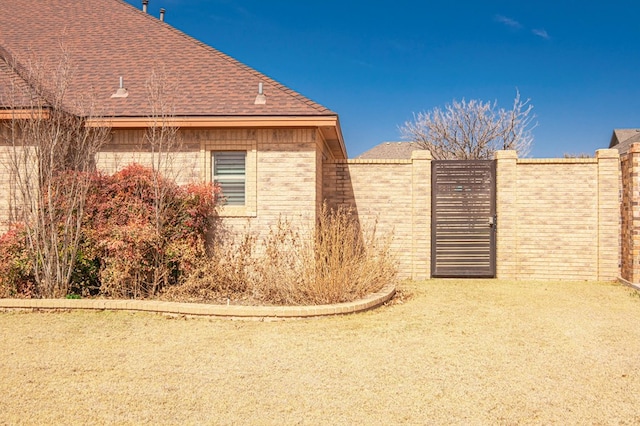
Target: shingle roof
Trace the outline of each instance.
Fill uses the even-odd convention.
[[[422,149],[415,142],[384,142],[363,153],[356,157],[358,159],[410,159],[413,151]]]
[[[30,91],[26,82],[11,69],[6,62],[0,59],[0,109],[3,106],[11,106],[17,108],[27,108],[33,105]]]
[[[116,117],[140,117],[150,115],[146,85],[152,70],[161,76],[164,85],[169,88],[170,102],[175,116],[335,116],[335,113],[230,57],[188,36],[166,23],[133,7],[121,0],[10,0],[0,2],[0,58],[2,49],[24,66],[28,60],[35,58],[55,65],[63,49],[67,52],[74,70],[69,89],[71,103],[74,96],[92,94],[99,103],[99,108]],[[13,74],[0,59],[0,86],[5,86]],[[121,75],[129,94],[126,98],[110,98],[118,87]],[[260,81],[263,83],[267,102],[263,105],[254,105]]]
[[[619,153],[622,154],[627,152],[633,143],[640,143],[640,129],[615,129],[611,139],[609,148],[613,148],[618,149]]]

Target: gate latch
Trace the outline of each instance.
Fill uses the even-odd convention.
[[[489,226],[495,228],[497,225],[497,216],[494,215],[488,219],[488,222]]]

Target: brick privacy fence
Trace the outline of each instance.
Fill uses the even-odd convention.
[[[595,159],[518,159],[514,151],[496,152],[497,234],[497,278],[510,279],[614,280],[619,276],[620,228],[619,177],[620,173],[618,151],[609,149],[597,151]],[[394,250],[399,260],[401,272],[404,278],[423,279],[431,277],[431,154],[425,151],[414,151],[411,160],[347,160],[329,161],[324,164],[323,193],[329,204],[354,207],[363,223],[377,221],[379,231],[394,231]],[[640,227],[640,209],[636,221]]]
[[[497,244],[497,274],[499,278],[520,279],[615,280],[619,274],[619,238],[620,234],[619,183],[619,163],[617,150],[597,150],[595,158],[583,159],[517,159],[514,151],[500,151],[496,153],[497,167],[497,211],[498,221]]]
[[[328,161],[323,164],[323,195],[328,204],[333,207],[340,206],[354,207],[361,222],[365,227],[377,222],[377,231],[383,234],[393,232],[392,248],[400,263],[400,270],[403,278],[424,279],[430,278],[431,247],[431,153],[426,151],[414,151],[411,160],[340,160]]]

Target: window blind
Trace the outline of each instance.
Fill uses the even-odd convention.
[[[222,190],[222,194],[226,201],[226,205],[245,205],[246,161],[246,152],[242,151],[231,151],[229,152],[213,152],[213,172],[214,182],[218,184]]]

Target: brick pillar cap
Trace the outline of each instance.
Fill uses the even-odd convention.
[[[432,159],[432,155],[430,151],[426,150],[415,150],[413,151],[412,152],[411,159],[413,160],[417,159],[424,160],[430,160]]]
[[[516,159],[518,158],[517,153],[515,150],[499,150],[494,153],[494,159],[498,160],[503,159]]]
[[[619,153],[617,149],[598,149],[600,150],[596,150],[596,158],[615,158],[615,159],[619,158]],[[640,144],[635,144],[638,145],[638,149],[640,150]]]

